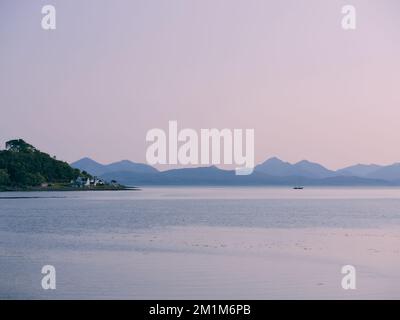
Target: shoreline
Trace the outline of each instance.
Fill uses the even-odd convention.
[[[113,187],[91,188],[84,188],[64,187],[29,187],[25,188],[3,188],[5,189],[0,188],[0,193],[3,192],[43,192],[47,191],[51,192],[64,191],[74,191],[78,192],[93,191],[141,191],[141,188],[137,187]]]

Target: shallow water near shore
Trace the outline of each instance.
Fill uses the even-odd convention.
[[[389,299],[400,298],[400,188],[308,188],[301,190],[286,188],[180,188],[176,187],[160,188],[151,187],[141,191],[53,192],[2,193],[0,201],[0,298],[13,298],[30,299],[45,298],[68,299],[72,298],[183,299],[211,299],[215,298],[244,299],[295,299],[318,298],[338,299],[367,298]],[[55,266],[57,273],[57,290],[43,290],[41,286],[41,267],[49,264]],[[357,272],[357,290],[343,290],[341,286],[341,266],[355,265]]]

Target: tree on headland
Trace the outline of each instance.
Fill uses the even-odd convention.
[[[38,151],[33,146],[27,143],[22,139],[14,139],[16,140],[11,140],[6,142],[6,150],[16,152],[31,152]]]

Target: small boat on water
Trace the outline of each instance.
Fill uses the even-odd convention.
[[[301,190],[305,188],[301,186],[296,186],[292,188],[296,190]]]

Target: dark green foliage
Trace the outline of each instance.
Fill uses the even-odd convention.
[[[33,186],[37,186],[44,182],[53,183],[67,183],[81,175],[80,171],[69,166],[66,162],[58,161],[45,153],[41,152],[20,138],[19,140],[11,140],[6,143],[6,150],[0,151],[0,185],[16,187]]]
[[[81,172],[81,176],[85,177],[86,178],[91,177],[90,173],[89,175],[85,170]],[[76,169],[76,170],[80,171],[77,169]]]
[[[6,142],[6,150],[17,152],[31,152],[36,151],[36,148],[35,148],[31,145],[27,143],[23,140],[21,139],[17,139],[15,140],[11,140]]]
[[[10,179],[8,174],[6,170],[2,169],[0,169],[0,186],[3,185],[8,185],[10,183]]]

